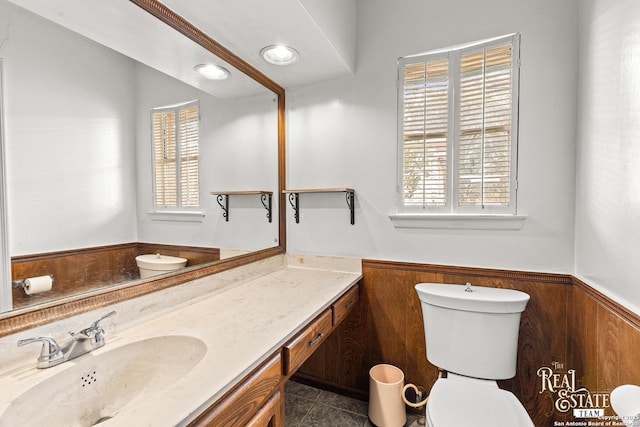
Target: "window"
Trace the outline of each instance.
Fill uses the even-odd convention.
[[[398,211],[408,213],[475,214],[516,214],[516,187],[519,48],[519,34],[400,59],[398,91],[399,111],[399,168],[399,190]]]
[[[199,104],[197,100],[188,103],[151,109],[153,157],[153,187],[154,211],[173,211],[193,208],[200,206],[199,171]]]

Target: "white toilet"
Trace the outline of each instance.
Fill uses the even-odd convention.
[[[518,336],[520,316],[530,298],[528,294],[515,290],[457,285],[422,283],[415,286],[422,305],[428,361],[447,372],[447,377],[438,379],[431,390],[426,410],[427,427],[535,427],[525,409],[512,393],[498,388],[496,380],[515,377]]]
[[[148,278],[157,275],[177,270],[186,266],[188,260],[184,258],[165,255],[163,255],[159,254],[147,254],[136,256],[136,262],[139,269],[141,279]]]

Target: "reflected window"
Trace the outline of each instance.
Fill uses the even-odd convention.
[[[152,131],[153,168],[153,189],[154,207],[155,211],[188,209],[200,206],[199,165],[199,103],[197,100],[181,104],[151,109]]]

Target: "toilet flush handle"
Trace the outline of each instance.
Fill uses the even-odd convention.
[[[466,284],[465,292],[473,292],[473,289],[471,288],[471,284],[472,283],[468,282]]]

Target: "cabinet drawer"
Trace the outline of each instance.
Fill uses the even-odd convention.
[[[302,331],[291,341],[284,346],[284,371],[285,375],[295,372],[304,362],[319,346],[326,338],[332,330],[332,310],[326,310],[318,318]]]
[[[334,326],[339,324],[351,311],[356,305],[358,301],[359,297],[359,285],[357,284],[348,291],[337,301],[332,305],[333,321]]]
[[[245,425],[271,396],[279,385],[282,376],[281,358],[279,352],[239,384],[240,385],[198,417],[190,426],[207,427],[238,426]]]

